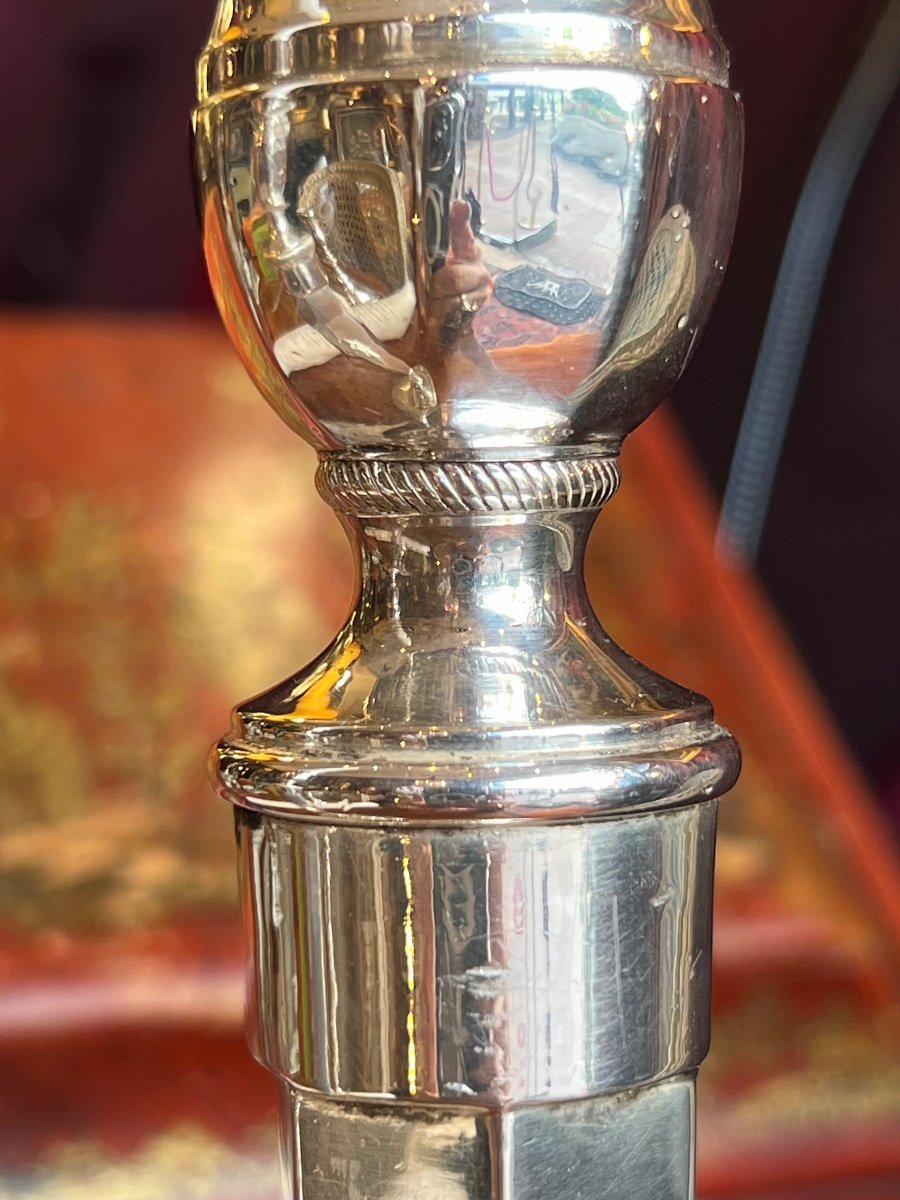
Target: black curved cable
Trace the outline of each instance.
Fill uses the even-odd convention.
[[[820,144],[805,182],[790,230],[742,422],[723,503],[716,543],[717,554],[725,560],[750,565],[757,557],[789,422],[810,342],[832,252],[853,187],[872,140],[900,81],[900,0],[889,0],[853,71]]]

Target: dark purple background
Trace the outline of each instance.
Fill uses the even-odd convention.
[[[4,46],[5,158],[0,203],[0,302],[72,306],[207,309],[210,304],[197,249],[187,138],[195,55],[211,22],[213,0],[96,0],[74,4],[0,0]],[[900,246],[900,104],[896,100],[871,152],[848,212],[800,395],[760,566],[763,578],[858,756],[886,788],[900,757],[900,639],[897,635],[900,444],[897,355]],[[716,490],[724,481],[791,213],[819,135],[878,5],[859,0],[716,0],[714,7],[733,54],[734,80],[746,99],[749,133],[745,197],[732,264],[712,326],[679,393],[679,411]]]

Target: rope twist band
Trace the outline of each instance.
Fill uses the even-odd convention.
[[[614,458],[591,456],[523,461],[397,461],[381,459],[362,459],[323,455],[318,476],[319,490],[338,512],[362,516],[415,515],[486,515],[599,509],[612,499],[619,487],[621,476],[618,462]]]

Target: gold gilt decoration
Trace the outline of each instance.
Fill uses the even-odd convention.
[[[205,754],[232,696],[257,691],[283,665],[285,649],[299,665],[327,640],[330,619],[317,598],[317,561],[304,551],[323,506],[292,455],[275,456],[259,444],[230,439],[219,453],[204,453],[173,486],[171,496],[153,496],[117,479],[114,493],[29,483],[12,486],[12,503],[0,509],[0,722],[3,768],[0,774],[0,911],[5,922],[36,933],[130,930],[164,922],[179,913],[217,910],[234,905],[233,848],[229,822],[206,784]],[[223,364],[211,372],[208,388],[236,422],[251,388],[238,368]],[[332,518],[333,580],[346,553],[340,529]]]
[[[801,1021],[787,1011],[775,980],[767,987],[762,985],[745,1004],[718,1017],[716,1035],[700,1095],[705,1118],[720,1137],[726,1127],[729,1140],[764,1143],[779,1138],[785,1128],[792,1129],[792,1136],[819,1135],[828,1129],[872,1126],[893,1129],[900,1127],[900,1048],[896,1012],[875,1014],[862,1021],[859,1008],[837,1001],[821,1005],[818,1012]],[[758,1081],[735,1092],[733,1076],[738,1063],[751,1065]]]
[[[0,1178],[0,1200],[222,1200],[278,1200],[278,1186],[274,1149],[262,1137],[251,1143],[243,1153],[223,1143],[201,1129],[186,1127],[168,1132],[149,1143],[131,1158],[115,1161],[98,1146],[83,1144],[66,1146],[56,1151],[46,1163],[27,1175],[13,1180]]]

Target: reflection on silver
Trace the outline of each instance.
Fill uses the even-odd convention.
[[[223,318],[257,383],[279,415],[321,451],[320,485],[360,548],[360,599],[334,643],[310,666],[240,710],[215,759],[219,788],[237,805],[247,934],[254,971],[250,1018],[255,1052],[283,1081],[283,1144],[288,1193],[297,1200],[417,1198],[690,1200],[693,1193],[693,1079],[708,1043],[711,882],[716,800],[736,778],[739,752],[706,701],[657,676],[616,648],[592,614],[581,575],[585,543],[596,513],[618,490],[620,443],[659,403],[682,370],[709,312],[726,260],[736,208],[742,136],[739,101],[727,88],[727,59],[704,0],[505,0],[471,6],[436,0],[420,13],[385,0],[221,0],[201,66],[196,128],[205,250]]]
[[[502,1200],[545,1200],[558,1194],[572,1200],[682,1200],[693,1191],[693,1167],[690,1151],[694,1120],[693,1081],[685,1078],[614,1097],[531,1107],[516,1111],[489,1110],[474,1106],[360,1105],[308,1096],[285,1089],[285,1107],[295,1134],[286,1148],[286,1171],[295,1195],[311,1200]]]
[[[615,455],[623,437],[660,401],[679,374],[708,312],[727,256],[735,210],[741,139],[740,109],[734,96],[697,68],[692,41],[672,17],[685,57],[684,78],[622,68],[606,51],[591,65],[525,68],[506,47],[535,41],[537,14],[370,22],[365,5],[349,5],[347,18],[331,9],[327,36],[313,23],[275,41],[258,32],[261,19],[221,18],[229,36],[209,49],[201,72],[203,101],[197,115],[201,168],[209,183],[228,181],[222,194],[206,192],[207,244],[222,243],[236,270],[219,282],[224,314],[236,335],[234,286],[248,294],[256,355],[263,352],[280,380],[276,395],[264,372],[256,372],[283,417],[324,448],[367,451],[384,441],[415,455],[508,449],[509,410],[526,415],[516,446],[548,454],[551,448],[594,443]],[[434,47],[440,26],[454,62],[442,75],[436,59],[408,59],[390,45]],[[256,72],[267,54],[304,64],[272,71],[279,85],[258,92]],[[683,253],[659,253],[672,213],[684,214]],[[476,28],[485,61],[468,73],[457,65]],[[644,50],[658,46],[668,26],[643,25]],[[664,322],[659,297],[678,295],[681,308]],[[615,361],[625,339],[630,349],[627,371]],[[364,63],[376,58],[391,65],[369,71]],[[651,328],[655,335],[637,341],[634,330]],[[600,37],[585,14],[585,36]],[[365,24],[347,24],[357,10]]]
[[[582,567],[584,550],[596,508],[613,495],[619,479],[615,469],[591,471],[590,460],[508,465],[505,472],[474,464],[360,465],[351,473],[326,462],[323,479],[347,507],[376,510],[370,518],[345,518],[354,527],[362,555],[361,602],[324,656],[278,689],[242,708],[234,735],[220,750],[219,771],[228,796],[262,812],[305,814],[330,822],[377,823],[398,818],[487,820],[507,815],[566,819],[672,806],[690,798],[717,795],[732,784],[738,767],[734,743],[715,722],[708,702],[651,673],[616,647],[596,621],[585,592]],[[415,515],[414,505],[438,507],[448,516]],[[407,515],[377,515],[377,506]],[[501,512],[489,517],[488,500]]]
[[[254,1048],[264,1064],[299,1087],[327,1095],[449,1101],[474,1100],[493,1108],[528,1102],[568,1101],[612,1092],[695,1071],[707,1052],[712,874],[716,805],[714,801],[643,818],[578,825],[383,830],[239,818],[244,887],[256,898],[249,933],[257,983],[251,1010]]]

